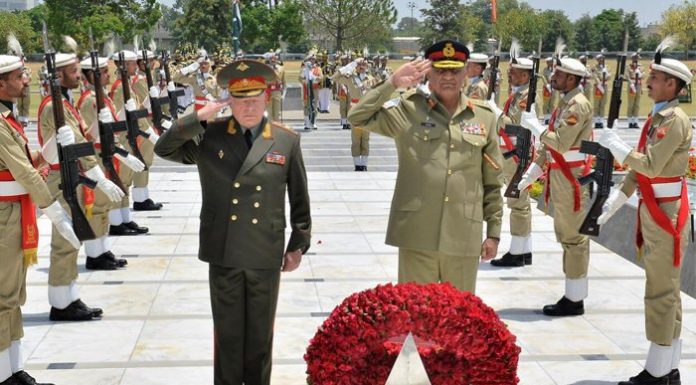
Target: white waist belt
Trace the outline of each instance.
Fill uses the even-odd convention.
[[[582,153],[577,150],[572,150],[563,154],[563,157],[567,163],[568,162],[585,161],[587,156],[586,154]],[[552,156],[549,151],[547,158],[549,162],[553,163],[555,162]]]
[[[24,195],[29,193],[19,182],[15,181],[0,181],[0,196],[11,196]]]
[[[656,183],[651,185],[654,191],[656,198],[668,198],[677,197],[681,195],[682,186],[682,182],[680,180],[679,182],[661,183]]]

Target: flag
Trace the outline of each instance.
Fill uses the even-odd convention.
[[[491,13],[492,23],[496,23],[497,21],[497,7],[496,0],[491,0],[491,9],[492,15]]]

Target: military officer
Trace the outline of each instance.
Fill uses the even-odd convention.
[[[587,186],[580,187],[576,177],[586,174],[590,169],[589,157],[578,151],[582,140],[588,140],[592,133],[592,106],[582,93],[579,84],[588,71],[577,59],[563,57],[560,51],[555,58],[555,70],[550,82],[563,95],[558,106],[552,114],[548,128],[539,123],[534,110],[522,113],[521,125],[531,130],[534,135],[539,138],[542,144],[537,154],[537,158],[524,175],[518,187],[522,191],[532,184],[543,172],[544,165],[548,163],[545,200],[552,203],[554,211],[554,226],[557,239],[563,247],[563,268],[565,275],[565,294],[556,304],[544,306],[543,313],[549,316],[560,316],[579,315],[584,313],[584,300],[587,296],[588,286],[587,273],[589,261],[589,237],[578,232],[583,220],[589,194]]]
[[[278,52],[271,52],[269,56],[269,61],[268,65],[275,71],[277,80],[278,81],[270,82],[268,87],[269,97],[270,98],[267,111],[267,115],[271,120],[280,122],[282,119],[282,104],[286,87],[284,66],[278,61]]]
[[[488,86],[483,76],[483,73],[486,68],[488,61],[488,56],[480,53],[472,53],[466,65],[466,75],[468,79],[468,83],[465,94],[468,98],[485,101],[488,96]]]
[[[350,100],[351,106],[357,104],[360,100],[376,83],[375,78],[369,74],[368,62],[362,57],[357,60],[357,65],[354,73],[349,76],[350,81],[346,82],[348,89],[348,93]],[[355,171],[367,171],[369,152],[370,131],[361,129],[360,127],[351,126],[351,152],[354,162]]]
[[[91,270],[113,270],[127,265],[126,259],[116,259],[111,250],[111,245],[108,238],[109,224],[109,211],[116,206],[105,194],[98,190],[94,194],[94,204],[91,217],[89,218],[90,225],[96,235],[96,239],[85,241],[85,253],[88,258],[87,268]],[[85,139],[94,143],[98,163],[103,172],[107,172],[100,157],[101,147],[101,141],[99,129],[99,122],[107,124],[117,120],[116,111],[111,100],[103,93],[103,102],[105,106],[101,111],[97,111],[94,77],[91,58],[87,57],[81,63],[84,85],[83,90],[76,107],[85,123]],[[115,153],[115,163],[123,167],[127,167],[137,172],[144,170],[144,165],[139,159],[132,155],[123,156]],[[107,58],[99,58],[98,66],[101,76],[100,80],[102,89],[110,83]]]
[[[34,165],[43,162],[39,152],[29,150],[28,141],[22,126],[14,112],[14,100],[20,99],[29,80],[24,69],[23,61],[19,56],[9,55],[0,55],[0,176],[0,202],[1,212],[0,241],[3,245],[0,249],[0,323],[0,374],[0,385],[39,385],[34,378],[24,371],[24,360],[22,354],[23,323],[21,307],[26,301],[26,276],[28,267],[37,262],[38,234],[35,205],[41,208],[54,225],[54,230],[68,243],[75,247],[79,247],[79,241],[72,229],[72,223],[68,215],[51,193]]]
[[[297,268],[310,245],[311,218],[306,175],[300,147],[300,138],[293,130],[264,118],[266,83],[277,81],[274,70],[259,61],[239,60],[225,67],[218,76],[219,83],[227,86],[231,96],[232,117],[209,122],[206,129],[195,119],[204,120],[214,112],[213,105],[198,111],[198,117],[191,115],[185,117],[163,134],[154,151],[163,158],[187,164],[197,164],[201,180],[203,199],[202,203],[199,259],[209,263],[212,308],[215,331],[215,385],[270,385],[273,328],[281,271],[291,271]],[[290,223],[292,231],[287,248],[283,251],[286,222],[284,211],[286,189],[290,204]],[[228,103],[214,103],[222,107]]]
[[[494,100],[489,100],[488,105],[499,117],[497,126],[501,151],[506,152],[514,150],[516,143],[516,137],[507,135],[504,130],[506,125],[519,125],[522,112],[526,109],[528,101],[529,85],[533,68],[533,60],[519,57],[519,47],[515,40],[510,51],[511,59],[509,73],[512,90],[502,110],[495,104]],[[507,198],[507,204],[511,211],[510,220],[511,243],[509,251],[502,258],[491,261],[491,265],[502,267],[519,267],[532,264],[531,207],[528,190],[521,190],[519,198]],[[518,161],[512,157],[504,161],[503,176],[507,184],[517,171]],[[533,148],[528,149],[533,152]]]
[[[38,113],[38,137],[43,157],[51,167],[46,181],[53,199],[58,199],[64,208],[68,207],[62,196],[60,167],[56,141],[63,145],[85,142],[85,124],[72,102],[72,91],[80,86],[80,70],[77,56],[73,53],[56,53],[55,58],[56,73],[60,81],[65,119],[65,126],[56,129],[53,117],[53,103],[51,94],[44,98],[40,105]],[[78,274],[77,261],[79,246],[66,241],[60,234],[59,230],[54,225],[51,240],[48,298],[51,306],[50,319],[54,321],[74,321],[89,320],[100,317],[102,313],[101,309],[89,308],[80,300],[79,291],[76,282]],[[107,179],[94,156],[86,156],[79,159],[80,170],[85,170],[85,176],[97,182],[97,187],[113,202],[120,201],[124,194],[117,186]],[[90,190],[78,195],[88,210],[93,204],[94,198]],[[96,261],[88,257],[87,264],[89,266]]]
[[[542,93],[543,97],[543,104],[542,111],[545,124],[548,124],[551,114],[558,102],[558,94],[551,83],[551,79],[554,69],[554,61],[553,57],[547,57],[545,61],[546,63],[546,67],[542,73],[543,83],[543,89]]]
[[[645,295],[645,324],[646,336],[650,343],[644,371],[619,385],[664,385],[681,384],[679,366],[681,355],[681,338],[682,314],[680,292],[681,261],[686,255],[688,243],[688,228],[685,224],[689,215],[689,206],[685,178],[685,173],[693,134],[689,117],[679,106],[678,94],[686,85],[691,83],[693,75],[685,64],[677,60],[661,57],[667,45],[663,43],[659,46],[651,65],[647,83],[649,96],[655,103],[649,116],[643,127],[637,147],[628,146],[612,129],[605,133],[597,142],[610,149],[617,162],[629,165],[629,172],[620,185],[612,193],[604,206],[604,213],[597,222],[603,223],[624,204],[636,190],[640,191],[637,246],[641,249],[646,276]]]
[[[346,69],[342,73],[339,68],[335,73],[332,79],[337,89],[337,97],[339,101],[340,122],[343,130],[350,129],[350,126],[347,118],[350,107],[350,102],[348,94],[348,85],[350,81],[350,74]],[[349,55],[343,53],[340,57],[340,68],[346,68],[350,61]]]
[[[592,77],[590,73],[588,73],[581,82],[582,91],[585,96],[589,101],[593,101]],[[587,67],[588,55],[581,55],[578,59],[583,65]]]
[[[317,129],[316,122],[318,92],[320,87],[320,82],[322,78],[322,70],[316,63],[316,55],[311,51],[300,69],[299,80],[302,84],[304,108],[304,130]]]
[[[474,292],[479,259],[490,260],[496,255],[499,240],[502,217],[501,175],[502,157],[495,130],[497,118],[484,102],[468,98],[461,89],[466,75],[464,67],[469,56],[467,47],[456,41],[446,40],[431,45],[425,53],[426,59],[419,59],[400,66],[389,80],[369,91],[349,113],[349,120],[353,126],[394,138],[399,154],[399,168],[387,233],[386,243],[399,248],[399,282],[449,282],[459,289]],[[393,94],[398,88],[414,87],[394,99]],[[427,74],[431,91],[418,86]],[[486,238],[481,247],[483,221],[487,222]]]
[[[605,113],[606,102],[608,98],[607,93],[607,89],[611,75],[608,68],[605,64],[604,48],[600,53],[595,56],[597,62],[596,66],[592,70],[594,81],[594,128],[604,128],[605,118],[604,119]]]
[[[173,74],[173,81],[189,86],[193,92],[194,102],[194,109],[199,110],[208,103],[219,98],[220,89],[215,78],[211,73],[211,60],[205,49],[200,49],[196,60],[192,63],[182,68]]]
[[[629,86],[627,90],[627,114],[629,122],[628,128],[639,128],[638,121],[640,105],[640,101],[642,93],[642,82],[643,74],[639,64],[640,56],[639,52],[634,52],[631,56],[631,62],[629,66],[627,79],[629,83]]]

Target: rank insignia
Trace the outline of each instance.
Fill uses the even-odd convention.
[[[278,152],[274,151],[266,154],[265,161],[268,163],[276,164],[280,165],[284,165],[286,161],[286,157]]]
[[[460,128],[463,134],[470,134],[477,135],[486,136],[486,132],[485,125],[480,123],[469,123],[461,122],[460,124]]]
[[[236,69],[242,72],[246,71],[249,67],[248,65],[243,62],[236,67]]]
[[[218,153],[219,158],[222,159],[224,157],[224,153],[221,149]]]
[[[668,127],[660,127],[656,132],[656,138],[661,140],[662,139],[666,136],[668,129]]]

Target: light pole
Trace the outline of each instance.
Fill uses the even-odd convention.
[[[416,3],[411,1],[412,2],[408,2],[407,7],[410,8],[411,12],[411,34],[413,34],[415,29],[414,16],[413,14],[416,7]]]

